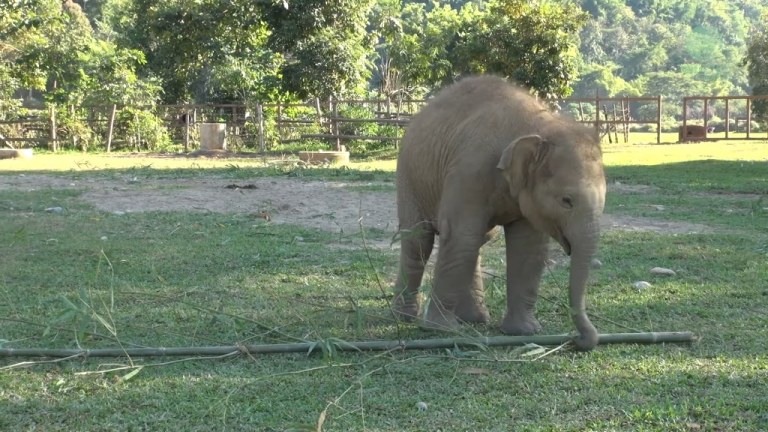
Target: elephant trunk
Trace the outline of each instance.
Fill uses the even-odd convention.
[[[579,334],[574,340],[578,349],[586,351],[594,348],[598,342],[598,332],[587,316],[585,300],[587,283],[593,256],[597,248],[597,241],[599,237],[599,229],[596,220],[586,229],[582,229],[580,233],[568,237],[572,246],[569,285],[569,301],[571,317]]]

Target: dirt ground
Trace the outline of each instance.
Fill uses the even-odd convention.
[[[121,179],[105,179],[97,176],[71,180],[58,176],[16,174],[0,176],[0,189],[26,191],[48,188],[69,188],[86,191],[80,198],[102,211],[122,213],[156,211],[191,211],[225,213],[247,213],[268,219],[275,223],[293,224],[335,232],[357,233],[361,223],[366,227],[395,232],[397,225],[394,188],[390,184],[354,183],[330,181],[309,181],[282,178],[226,179],[212,177],[204,179],[147,179],[128,177]],[[666,233],[708,232],[712,229],[703,225],[606,214],[601,221],[604,230],[648,231]],[[608,189],[617,192],[645,192],[650,187],[612,184]],[[46,208],[56,204],[40,203]]]

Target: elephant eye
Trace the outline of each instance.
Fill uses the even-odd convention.
[[[572,209],[573,207],[573,202],[571,197],[566,196],[561,198],[561,205],[566,208],[568,209]]]

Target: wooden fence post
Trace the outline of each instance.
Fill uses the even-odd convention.
[[[686,141],[687,135],[687,105],[688,99],[687,97],[683,97],[683,108],[682,112],[683,118],[682,133],[681,131],[679,140],[681,143]]]
[[[325,119],[323,118],[323,114],[319,97],[315,97],[315,106],[316,112],[319,129],[324,135],[326,132],[326,127],[329,134],[333,132],[329,122],[328,125],[324,124]]]
[[[630,119],[630,103],[627,97],[625,96],[622,101],[622,110],[623,130],[623,134],[624,144],[628,143],[629,139],[630,125],[629,123]]]
[[[727,140],[729,136],[730,126],[730,105],[729,103],[730,99],[726,97],[725,102],[725,137]]]
[[[111,111],[109,121],[106,151],[111,153],[111,147],[113,139],[114,124],[116,115],[116,104],[112,104]]]
[[[662,113],[662,96],[660,95],[658,96],[657,97],[657,117],[656,121],[657,129],[657,144],[661,144],[661,135]]]
[[[339,136],[340,132],[338,117],[339,113],[338,108],[338,101],[333,99],[333,97],[329,97],[329,104],[332,108],[331,111],[333,117],[331,123],[332,132],[335,136],[335,151],[341,151],[341,140]]]
[[[705,132],[705,137],[708,131],[708,117],[709,103],[709,99],[704,99],[703,118],[703,124]]]
[[[57,126],[56,111],[56,107],[53,103],[50,108],[50,134],[51,142],[49,147],[53,152],[57,152]]]
[[[190,110],[186,109],[183,115],[184,123],[184,151],[187,152],[189,151],[190,131],[191,115]]]
[[[600,108],[599,104],[600,102],[599,93],[596,89],[595,96],[595,125],[596,133],[598,138],[598,142],[600,139]]]
[[[263,106],[261,103],[257,103],[257,117],[258,125],[259,147],[261,152],[263,153],[266,151],[265,144],[265,138],[264,115]]]
[[[748,98],[747,97],[746,106],[746,138],[750,140],[751,130],[751,103],[752,99]]]

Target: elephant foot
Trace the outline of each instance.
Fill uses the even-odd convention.
[[[485,305],[472,303],[473,304],[463,304],[456,307],[455,312],[456,317],[463,322],[485,324],[490,321],[490,315]]]
[[[397,319],[404,322],[414,322],[418,316],[420,308],[420,299],[418,294],[410,296],[403,294],[397,294],[392,303],[392,309]]]
[[[424,329],[443,331],[450,331],[458,329],[460,325],[459,321],[454,313],[445,309],[436,302],[432,300],[428,305],[423,318],[419,324]]]
[[[535,334],[541,331],[542,327],[536,318],[532,314],[514,315],[507,314],[504,318],[501,324],[501,331],[505,334],[512,335],[527,336]]]

